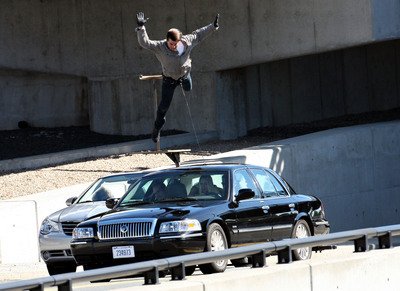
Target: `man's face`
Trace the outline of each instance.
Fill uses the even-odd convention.
[[[170,39],[167,40],[167,44],[168,48],[172,51],[176,51],[177,50],[177,46],[180,41],[181,40],[175,41],[174,41]]]

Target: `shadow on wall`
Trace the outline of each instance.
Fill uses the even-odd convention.
[[[261,127],[276,127],[300,123],[304,123],[353,114],[394,109],[399,106],[400,98],[399,87],[400,79],[396,77],[399,65],[400,40],[392,40],[378,43],[309,55],[256,64],[217,72],[216,87],[218,122],[220,138],[224,140],[234,139],[246,135],[248,131]]]

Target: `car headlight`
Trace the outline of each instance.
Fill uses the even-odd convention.
[[[186,220],[177,221],[165,222],[161,223],[159,232],[161,233],[178,232],[201,231],[201,226],[198,220],[192,219],[188,219]]]
[[[42,235],[46,235],[52,232],[56,232],[60,231],[60,229],[58,223],[47,218],[45,219],[44,219],[42,223],[40,228],[40,232]]]
[[[79,239],[92,238],[94,237],[94,233],[93,228],[89,227],[84,228],[78,227],[76,228],[74,228],[73,233],[72,235],[73,239]]]

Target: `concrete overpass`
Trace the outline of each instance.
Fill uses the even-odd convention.
[[[197,131],[218,131],[220,139],[231,139],[246,134],[247,130],[263,126],[272,126],[311,121],[346,114],[394,108],[400,105],[399,67],[400,3],[394,0],[298,0],[294,1],[262,0],[175,1],[169,0],[138,1],[110,0],[71,0],[49,1],[11,0],[0,2],[0,9],[0,129],[16,129],[19,121],[24,120],[35,126],[53,127],[58,126],[89,125],[93,131],[109,134],[133,135],[150,133],[153,122],[153,102],[150,91],[151,85],[138,80],[138,74],[160,73],[160,66],[153,55],[138,46],[134,29],[136,12],[143,11],[150,17],[147,27],[150,38],[161,39],[169,27],[178,27],[187,33],[212,21],[217,12],[221,14],[221,28],[193,52],[194,89],[190,97],[190,108],[203,108],[192,112]],[[181,92],[176,92],[165,129],[192,130]]]

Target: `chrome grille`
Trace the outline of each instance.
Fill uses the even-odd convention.
[[[146,237],[153,236],[156,219],[146,220],[142,220],[124,219],[126,220],[121,220],[103,223],[99,221],[98,230],[98,237],[103,240],[110,239],[135,238]]]
[[[67,235],[72,236],[73,229],[78,225],[78,222],[62,222],[61,225],[62,223],[62,228],[63,232]]]

